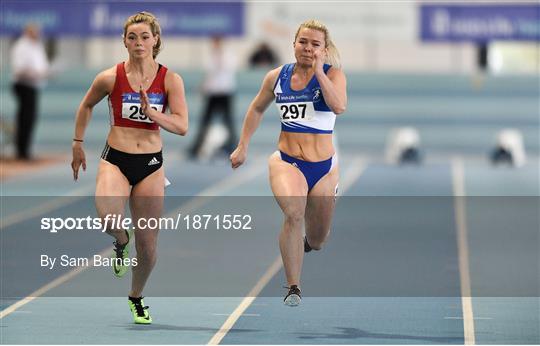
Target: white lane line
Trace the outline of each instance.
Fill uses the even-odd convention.
[[[242,316],[247,317],[260,317],[260,314],[256,314],[244,313],[246,314],[242,314]],[[212,313],[213,316],[230,316],[230,314],[226,313]]]
[[[38,297],[42,295],[53,288],[67,281],[82,272],[89,267],[78,267],[71,270],[67,273],[59,277],[35,291],[28,296],[16,302],[0,312],[0,319],[2,319],[10,314],[14,312],[21,307],[29,303]]]
[[[208,345],[218,345],[231,329],[237,321],[254,301],[258,295],[271,279],[282,267],[282,263],[281,256],[278,256],[248,294],[231,314],[212,338],[209,340]],[[342,182],[342,193],[349,189],[365,170],[365,159],[361,157],[356,157],[355,159],[351,160],[349,169],[345,173]]]
[[[366,157],[360,156],[351,160],[349,169],[345,172],[342,179],[340,179],[340,187],[343,193],[352,187],[352,186],[356,181],[364,172],[366,168]]]
[[[444,317],[445,320],[461,320],[465,318],[462,316],[456,316],[454,317]],[[474,320],[493,320],[493,318],[489,317],[474,317]]]
[[[251,290],[247,295],[230,315],[213,337],[212,337],[208,343],[210,345],[218,345],[240,317],[244,314],[244,312],[251,304],[255,300],[257,296],[271,279],[280,269],[282,266],[281,256],[278,256]]]
[[[264,160],[260,160],[248,169],[240,170],[238,174],[235,173],[227,179],[222,180],[197,194],[188,201],[175,210],[167,214],[165,217],[176,217],[180,212],[186,214],[199,208],[210,201],[218,197],[223,197],[222,195],[226,192],[238,187],[248,181],[253,179],[266,171],[266,165],[262,164]]]
[[[201,206],[218,197],[213,193],[222,193],[231,188],[231,189],[251,179],[255,178],[259,174],[265,170],[265,167],[259,162],[251,167],[220,181],[204,190],[181,206],[175,211],[167,215],[176,215],[179,210],[183,210],[190,211]],[[28,296],[16,302],[0,312],[0,319],[2,319],[50,290],[66,282],[87,269],[94,266],[91,264],[83,267],[76,267],[54,280],[35,291]],[[103,258],[107,256],[112,252],[113,248],[112,246],[99,253]],[[200,196],[212,196],[203,198]],[[263,166],[262,170],[260,166]]]
[[[43,198],[45,202],[29,210],[25,209],[17,213],[11,215],[0,220],[0,230],[18,223],[43,215],[66,206],[86,197],[93,197],[95,189],[95,183],[92,183],[73,189],[58,197],[45,199],[48,196],[36,196],[36,198]],[[177,156],[173,156],[171,159],[167,160],[167,164],[184,159],[184,155],[179,155]],[[25,197],[21,196],[20,198],[32,198],[30,197]]]
[[[3,218],[0,224],[0,230],[13,225],[39,216],[61,208],[67,205],[74,203],[79,200],[88,196],[87,193],[92,193],[94,189],[94,185],[87,185],[70,191],[62,196],[50,199],[45,199],[47,196],[36,196],[36,198],[43,198],[45,202],[29,210],[28,209],[24,209],[19,212]],[[14,198],[32,198],[30,197],[24,197],[11,197]]]
[[[454,201],[455,219],[457,230],[457,240],[460,280],[461,296],[463,317],[464,337],[464,343],[468,345],[475,345],[475,333],[474,318],[471,291],[469,258],[468,237],[468,233],[466,219],[466,196],[464,180],[464,170],[463,161],[458,157],[452,158],[452,174]]]

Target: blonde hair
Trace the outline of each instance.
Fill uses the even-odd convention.
[[[339,52],[332,40],[328,28],[324,24],[317,20],[311,19],[301,23],[296,33],[294,41],[295,43],[301,29],[304,28],[315,30],[322,32],[325,36],[325,47],[328,51],[326,57],[326,63],[338,68],[341,66],[340,61],[340,57]]]
[[[156,17],[150,12],[143,11],[133,15],[128,18],[124,25],[124,29],[123,38],[124,40],[127,34],[127,30],[129,26],[134,24],[143,23],[148,24],[151,30],[153,37],[158,36],[157,42],[153,49],[153,58],[155,59],[161,50],[161,29]]]

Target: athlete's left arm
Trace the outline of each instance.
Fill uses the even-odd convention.
[[[165,86],[170,114],[165,114],[151,108],[150,106],[148,97],[145,91],[141,89],[141,104],[143,113],[165,130],[183,136],[187,134],[188,128],[188,109],[185,97],[184,84],[182,79],[178,74],[168,71],[165,78]]]
[[[340,114],[346,111],[347,101],[346,78],[342,70],[331,66],[326,75],[322,69],[316,69],[315,73],[323,94],[326,103],[331,110],[336,114]]]

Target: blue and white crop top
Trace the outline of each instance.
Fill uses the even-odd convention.
[[[322,134],[332,134],[334,127],[336,116],[329,108],[324,99],[319,83],[314,75],[305,88],[301,90],[297,91],[291,89],[291,79],[295,63],[284,65],[281,71],[274,87],[275,100],[281,120],[281,131],[292,132]],[[331,65],[325,64],[323,68],[325,73],[330,69]]]

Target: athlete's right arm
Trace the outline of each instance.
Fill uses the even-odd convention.
[[[275,97],[273,91],[274,86],[282,67],[280,67],[267,73],[265,77],[258,93],[250,105],[246,113],[238,146],[230,156],[231,165],[233,169],[238,168],[246,160],[249,143],[252,136],[258,127],[265,111],[268,107]]]
[[[93,107],[107,95],[111,92],[114,86],[115,72],[113,69],[108,69],[98,74],[81,102],[76,114],[74,140],[72,144],[72,159],[71,168],[72,166],[74,180],[78,179],[79,170],[82,164],[83,170],[86,170],[86,160],[82,142],[86,128],[91,118]]]

